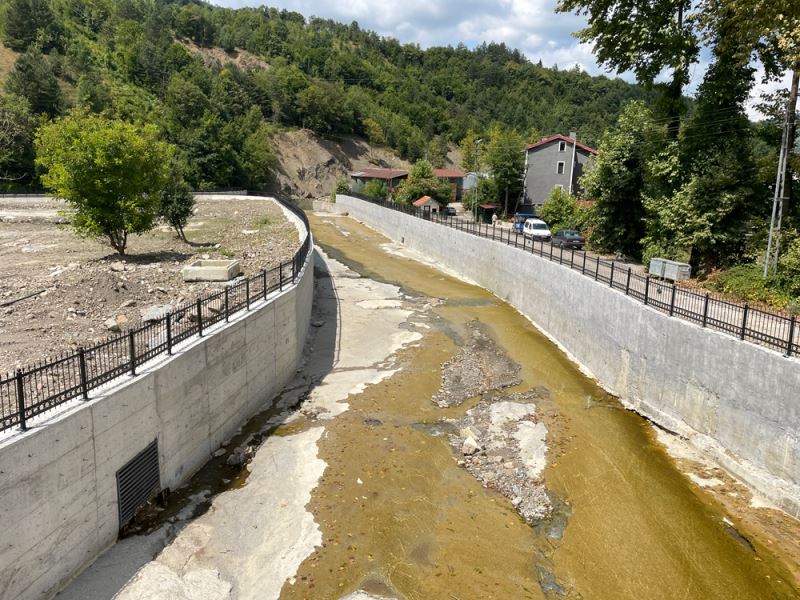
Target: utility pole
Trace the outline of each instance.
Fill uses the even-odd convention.
[[[477,139],[475,142],[475,163],[474,161],[475,169],[475,173],[476,177],[473,198],[473,209],[474,219],[477,224],[478,218],[478,185],[480,180],[479,171],[479,165],[478,150],[479,144],[483,143],[483,139]]]
[[[767,249],[764,264],[764,279],[768,276],[771,269],[774,274],[777,268],[779,253],[782,217],[783,218],[786,184],[790,134],[795,115],[795,109],[790,99],[787,103],[780,150],[774,195],[772,212]],[[793,88],[797,81],[793,76]]]
[[[792,205],[795,200],[793,192],[793,180],[790,162],[787,157],[786,165],[785,186],[784,197],[787,199],[783,206],[783,217],[787,216],[791,211]],[[798,89],[800,82],[800,62],[794,65],[788,102],[790,115],[795,116],[798,96]],[[788,147],[790,152],[794,149],[796,136],[796,120],[791,117],[788,139]]]

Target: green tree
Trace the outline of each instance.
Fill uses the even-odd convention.
[[[507,215],[510,209],[514,210],[522,191],[522,181],[524,166],[524,157],[525,139],[515,130],[495,126],[490,130],[488,142],[486,146],[485,158],[499,197],[495,199],[503,206],[503,214]]]
[[[190,186],[183,178],[184,169],[177,159],[173,158],[170,163],[170,169],[166,180],[160,192],[159,216],[169,223],[183,241],[187,241],[184,230],[192,214],[196,203],[194,194]]]
[[[377,145],[381,145],[385,144],[386,140],[382,126],[375,120],[369,117],[363,118],[362,125],[368,140],[372,143]]]
[[[586,209],[581,206],[575,198],[562,188],[557,187],[552,190],[550,195],[544,203],[541,210],[541,217],[549,226],[551,231],[555,232],[562,229],[571,229],[580,231],[584,229],[586,216]]]
[[[601,251],[618,252],[634,257],[641,257],[641,241],[645,233],[645,217],[644,198],[648,184],[648,163],[660,146],[666,142],[665,128],[654,120],[652,113],[643,103],[635,102],[626,106],[615,128],[607,132],[602,138],[597,156],[589,170],[581,179],[584,196],[593,201],[591,216],[591,243]]]
[[[599,63],[621,72],[633,71],[640,82],[651,85],[664,70],[671,72],[671,78],[664,91],[664,97],[666,101],[665,112],[671,119],[671,131],[677,136],[680,115],[683,109],[682,92],[689,81],[690,67],[698,60],[699,42],[695,15],[692,11],[693,4],[692,0],[652,0],[645,2],[641,0],[559,0],[557,11],[566,12],[573,11],[587,18],[588,26],[577,34],[581,41],[592,44]]]
[[[479,148],[478,141],[478,136],[473,130],[469,130],[466,135],[462,140],[459,146],[461,151],[461,167],[466,173],[480,171],[480,156],[478,153]]]
[[[428,145],[427,152],[427,159],[434,168],[441,168],[445,167],[449,150],[449,145],[445,137],[438,135],[432,138]]]
[[[57,45],[59,36],[58,28],[47,0],[9,0],[6,8],[3,29],[4,36],[3,41],[7,47],[20,52],[24,51],[36,41],[43,49],[48,49]]]
[[[248,187],[258,190],[263,190],[273,182],[275,177],[274,172],[277,162],[271,143],[272,129],[267,123],[262,122],[255,131],[246,138],[243,149],[242,158],[244,172]]]
[[[24,53],[19,56],[5,83],[6,91],[26,99],[34,113],[43,113],[53,117],[60,112],[63,103],[61,91],[57,79],[49,62],[37,46],[33,45]]]
[[[744,257],[746,234],[749,219],[760,210],[766,214],[769,202],[767,189],[759,183],[753,151],[750,123],[743,108],[752,86],[753,68],[750,64],[750,48],[729,42],[737,38],[727,36],[714,45],[714,61],[698,91],[696,111],[682,130],[677,147],[670,153],[663,153],[651,171],[660,174],[659,190],[648,198],[647,255],[662,251],[669,258],[678,258],[691,262],[695,272],[702,275],[719,266],[729,265]],[[726,35],[723,27],[719,35]]]
[[[156,126],[150,125],[141,127],[95,115],[89,115],[75,112],[42,127],[37,133],[35,142],[37,155],[36,163],[45,171],[41,177],[42,183],[58,197],[63,198],[74,211],[70,225],[80,235],[90,237],[104,237],[119,254],[125,254],[129,234],[143,233],[151,229],[159,213],[160,195],[168,179],[173,148],[158,139]]]
[[[0,180],[20,182],[30,182],[34,176],[34,153],[33,140],[37,121],[31,112],[27,102],[24,98],[11,95],[1,95],[0,100]]]
[[[397,189],[396,196],[398,201],[410,204],[422,197],[427,195],[444,205],[450,202],[453,190],[451,185],[434,176],[432,165],[427,161],[421,158],[412,167],[408,177]]]

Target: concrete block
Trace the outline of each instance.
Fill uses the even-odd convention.
[[[181,272],[184,281],[188,282],[199,281],[228,281],[240,275],[241,271],[240,261],[236,260],[206,260],[196,260],[183,268]]]

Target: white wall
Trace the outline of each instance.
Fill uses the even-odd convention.
[[[75,404],[44,422],[34,422],[28,432],[8,434],[0,443],[0,599],[38,599],[50,597],[116,540],[119,527],[116,482],[116,471],[158,437],[162,487],[177,488],[210,459],[212,453],[254,414],[268,407],[278,392],[292,379],[298,366],[309,324],[313,295],[313,251],[309,254],[296,286],[253,305],[252,311],[235,315],[227,325],[223,323],[207,330],[205,337],[191,339],[178,346],[175,355],[152,363],[135,378],[125,377],[112,388]]]
[[[572,270],[507,245],[460,232],[341,194],[330,208],[344,212],[437,261],[449,269],[471,279],[512,304],[555,341],[607,389],[621,398],[624,404],[666,428],[690,439],[693,443],[713,456],[719,463],[790,514],[800,518],[800,362],[753,344],[665,315]]]

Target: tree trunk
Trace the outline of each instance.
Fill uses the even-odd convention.
[[[796,118],[798,94],[798,85],[800,82],[800,63],[796,63],[794,68],[787,107],[790,117],[790,122],[788,136],[788,150],[790,154],[795,147],[796,129]],[[793,202],[793,175],[791,167],[791,161],[787,159],[786,166],[784,190],[783,215],[785,217],[791,213]]]
[[[672,81],[667,85],[666,100],[666,115],[668,118],[668,134],[673,139],[677,139],[679,133],[682,103],[682,91],[686,81],[686,65],[683,64],[674,66]],[[682,31],[684,27],[683,5],[679,5],[676,20],[677,30]]]

